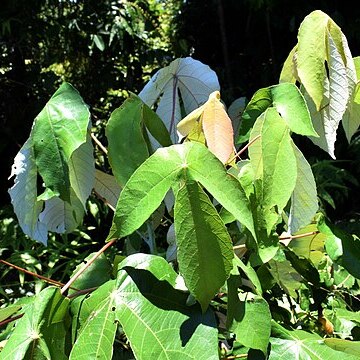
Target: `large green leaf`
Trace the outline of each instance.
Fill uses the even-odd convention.
[[[88,316],[81,326],[79,335],[76,340],[70,354],[70,360],[89,359],[112,359],[113,349],[113,344],[117,327],[115,319],[115,300],[113,294],[115,286],[115,280],[107,282],[99,288],[87,299],[81,304],[82,310],[77,316],[84,318],[84,311]],[[93,307],[90,312],[87,302],[90,302]]]
[[[180,359],[207,359],[218,360],[216,320],[210,309],[203,315],[198,305],[191,306],[185,305],[189,293],[174,289],[177,283],[178,276],[166,260],[157,256],[141,254],[136,254],[128,257],[120,264],[117,279],[107,282],[83,300],[79,314],[82,320],[82,324],[79,335],[72,350],[70,359],[112,359],[112,346],[118,321],[129,340],[132,349],[137,359],[161,360]],[[88,319],[84,321],[84,314]]]
[[[53,287],[49,287],[40,292],[33,301],[30,306],[28,306],[24,315],[18,322],[14,330],[1,353],[1,360],[7,360],[48,359],[57,359],[62,360],[66,358],[62,341],[65,336],[65,330],[63,322],[68,302],[61,296],[59,289]],[[60,342],[48,335],[52,334],[55,326],[58,331],[57,336],[62,338]]]
[[[51,190],[55,195],[66,201],[70,201],[70,193],[69,162],[72,154],[80,145],[86,142],[90,114],[87,106],[82,99],[77,90],[67,83],[63,83],[51,98],[40,113],[35,119],[31,135],[33,143],[35,159],[38,171],[44,181],[46,188]]]
[[[228,282],[228,315],[227,324],[230,331],[235,333],[237,341],[243,345],[250,348],[260,350],[266,355],[271,331],[271,315],[268,303],[260,296],[255,296],[249,293],[239,295],[238,292],[235,276],[231,276]]]
[[[254,227],[250,207],[244,191],[237,179],[227,173],[222,163],[203,145],[190,142],[159,149],[142,164],[133,174],[121,192],[114,217],[114,226],[108,237],[122,237],[130,234],[141,226],[159,206],[171,186],[182,179],[193,179],[201,183],[216,199],[222,205],[229,211],[246,227],[254,234]],[[221,182],[222,186],[218,187]]]
[[[214,360],[218,358],[216,321],[210,309],[202,315],[201,310],[197,305],[191,306],[186,305],[188,294],[173,288],[176,283],[177,275],[166,261],[159,257],[138,254],[127,258],[121,265],[117,279],[117,290],[115,298],[118,318],[130,342],[132,349],[137,359],[162,360],[179,359]]]
[[[287,360],[300,360],[304,359],[309,360],[336,360],[340,359],[353,360],[359,358],[341,351],[337,351],[326,344],[325,339],[316,334],[306,332],[302,330],[296,330],[290,331],[273,322],[272,325],[272,335],[275,336],[270,338],[271,348],[269,359],[274,360],[286,359]]]
[[[199,302],[204,312],[215,294],[225,282],[229,275],[232,268],[232,260],[234,256],[231,239],[224,224],[220,218],[215,208],[206,194],[198,184],[194,182],[186,182],[179,190],[176,195],[174,212],[177,249],[177,257],[179,264],[179,269],[185,280],[186,285],[190,291]]]
[[[257,118],[269,107],[274,107],[286,122],[291,131],[301,135],[311,136],[317,136],[312,124],[309,111],[304,98],[297,86],[291,83],[283,83],[258,90],[253,96],[247,105],[243,113],[239,133],[239,137],[238,142],[241,143],[248,140],[252,126],[253,126]]]
[[[249,149],[250,162],[253,168],[254,178],[254,192],[250,197],[258,243],[259,256],[264,263],[273,257],[277,251],[278,243],[277,237],[273,233],[273,227],[277,223],[295,188],[297,176],[297,168],[296,159],[288,126],[283,119],[274,108],[270,107],[257,119],[251,132],[250,139],[259,136],[258,140],[251,145]]]
[[[143,117],[145,104],[135,95],[131,95],[121,106],[112,113],[106,127],[106,135],[108,142],[108,154],[113,173],[121,187],[123,187],[137,167],[147,159],[149,155],[149,150],[143,135],[144,128]]]
[[[203,63],[190,57],[174,59],[168,66],[163,68],[156,72],[138,95],[147,105],[151,107],[155,104],[157,104],[156,112],[164,122],[171,136],[172,142],[176,143],[178,139],[176,126],[183,116],[181,107],[183,106],[186,114],[188,114],[204,103],[212,92],[220,89],[220,87],[216,73]]]
[[[355,356],[360,359],[360,342],[358,341],[352,341],[343,339],[333,338],[327,338],[325,339],[324,340],[325,344],[335,350],[341,351],[347,354],[350,354]]]

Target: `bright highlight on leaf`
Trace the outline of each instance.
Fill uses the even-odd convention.
[[[177,130],[176,127],[179,121],[186,115],[200,106],[205,103],[211,93],[220,89],[220,87],[216,73],[201,62],[190,57],[175,59],[170,65],[158,71],[150,80],[139,94],[139,97],[150,107],[157,104],[156,112],[164,122],[174,143],[178,142]],[[185,114],[181,111],[181,102],[183,103]]]
[[[199,125],[201,133],[203,132],[206,144],[210,151],[216,155],[222,163],[226,163],[233,151],[234,147],[232,123],[226,111],[224,106],[220,100],[220,91],[216,91],[209,95],[208,101],[198,109],[196,109],[179,122],[177,128],[180,134],[185,137],[188,136],[191,141],[190,133]]]
[[[300,82],[312,117],[315,130],[321,136],[318,138],[310,137],[313,142],[328,153],[331,157],[335,158],[335,142],[339,123],[343,120],[343,126],[349,142],[359,125],[359,121],[356,115],[358,111],[355,98],[357,78],[355,66],[346,38],[337,24],[326,14],[319,10],[311,12],[303,21],[298,32],[298,42],[286,61],[279,81]]]

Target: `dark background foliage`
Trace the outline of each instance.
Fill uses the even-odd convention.
[[[211,67],[218,75],[222,89],[222,97],[228,105],[235,99],[241,96],[251,97],[256,90],[277,83],[283,62],[296,42],[298,28],[304,17],[317,8],[328,14],[342,29],[348,40],[353,56],[360,56],[360,8],[346,1],[234,0],[186,0],[156,1],[68,0],[2,0],[0,10],[0,120],[1,124],[0,145],[2,168],[0,183],[0,206],[8,206],[10,199],[6,191],[13,183],[7,180],[14,157],[28,136],[33,120],[63,80],[69,81],[77,88],[91,110],[93,124],[97,129],[99,138],[105,142],[103,127],[111,112],[119,106],[130,91],[139,92],[151,74],[175,58],[191,55]],[[336,149],[337,161],[331,162],[327,154],[305,139],[297,139],[304,153],[313,164],[319,160],[327,160],[316,167],[319,190],[324,197],[324,205],[334,221],[358,218],[359,208],[359,134],[355,135],[349,146],[340,128]]]

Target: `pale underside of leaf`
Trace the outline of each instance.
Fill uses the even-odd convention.
[[[291,196],[291,204],[288,227],[291,234],[293,234],[301,228],[309,224],[316,213],[318,209],[318,200],[315,180],[312,172],[311,167],[301,152],[292,141],[297,163],[297,176],[295,188]]]
[[[11,201],[23,232],[31,238],[46,244],[47,242],[47,229],[45,224],[39,221],[38,217],[43,207],[43,201],[37,201],[37,170],[30,139],[28,139],[14,159],[14,163],[11,176],[15,176],[14,184],[9,191]]]
[[[95,192],[108,202],[115,209],[120,193],[121,189],[116,180],[114,176],[103,172],[97,169],[96,168],[95,175],[95,179],[94,188]]]
[[[210,93],[220,88],[216,74],[206,65],[189,57],[174,60],[170,65],[158,71],[145,86],[138,96],[151,108],[160,98],[156,112],[164,122],[170,133],[172,141],[176,143],[178,139],[176,127],[182,116],[180,106],[179,92],[184,106],[185,113],[188,114],[206,101]]]

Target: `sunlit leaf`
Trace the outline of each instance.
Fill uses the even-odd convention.
[[[178,140],[176,129],[178,123],[184,115],[188,114],[204,103],[212,92],[220,89],[219,83],[215,72],[201,62],[190,57],[179,58],[170,63],[170,65],[158,71],[145,86],[139,94],[139,96],[147,105],[151,107],[159,101],[156,112],[164,122],[169,132],[174,143]],[[185,114],[181,114],[181,108],[180,101],[182,102],[185,110]]]
[[[228,326],[230,331],[235,333],[237,341],[247,347],[260,350],[266,355],[270,336],[271,328],[271,315],[268,303],[260,296],[255,296],[249,293],[239,295],[235,284],[232,280],[233,276],[228,283],[229,290],[228,317]]]
[[[114,227],[108,238],[129,235],[141,226],[159,206],[172,185],[183,179],[194,179],[203,185],[217,201],[229,211],[246,227],[254,234],[253,220],[248,200],[238,180],[227,174],[225,167],[205,146],[187,141],[186,143],[159,149],[137,169],[121,192],[114,217]],[[222,182],[222,187],[217,186]]]
[[[30,305],[27,307],[26,312],[18,322],[16,327],[1,353],[1,360],[28,359],[51,359],[55,358],[61,360],[66,359],[64,346],[61,347],[65,334],[65,330],[63,322],[67,306],[67,302],[61,295],[59,289],[53,287],[49,287],[40,292]],[[51,340],[51,336],[54,326],[58,329],[58,335],[62,341]],[[60,327],[55,324],[60,324]]]
[[[316,360],[335,360],[340,359],[354,360],[358,357],[339,351],[337,351],[326,345],[325,339],[316,334],[303,331],[304,330],[296,330],[290,331],[273,322],[272,325],[272,336],[278,336],[270,338],[271,348],[269,359],[274,360],[284,359],[291,360],[307,359]]]
[[[82,305],[86,308],[86,302],[92,302],[92,296],[98,303],[89,314],[84,324],[70,356],[70,360],[86,359],[98,357],[102,359],[111,359],[112,349],[117,323],[119,322],[129,341],[136,358],[141,359],[172,359],[176,360],[180,358],[208,360],[218,360],[217,333],[215,317],[210,309],[203,315],[198,305],[190,306],[186,304],[188,293],[175,289],[178,276],[165,259],[152,255],[136,254],[128,257],[120,265],[117,279],[107,282],[89,296]]]
[[[205,138],[207,147],[224,163],[226,163],[234,149],[233,130],[231,121],[226,111],[224,106],[220,100],[220,91],[216,91],[211,93],[207,102],[199,108],[195,110],[178,123],[177,129],[182,136],[188,136],[194,128],[198,128],[199,123],[202,128],[200,130]]]
[[[280,83],[280,84],[261,89],[256,92],[247,105],[242,115],[242,119],[239,131],[239,135],[238,144],[248,140],[251,129],[257,119],[267,108],[272,107],[276,109],[291,130],[297,134],[309,136],[317,136],[311,121],[310,115],[304,98],[297,86],[291,83]]]
[[[67,83],[63,83],[51,98],[35,120],[31,134],[34,149],[34,153],[36,164],[38,171],[45,183],[46,188],[48,188],[57,196],[66,201],[70,201],[69,161],[74,151],[81,145],[86,142],[88,126],[90,118],[90,114],[87,106],[82,99],[77,90]]]

